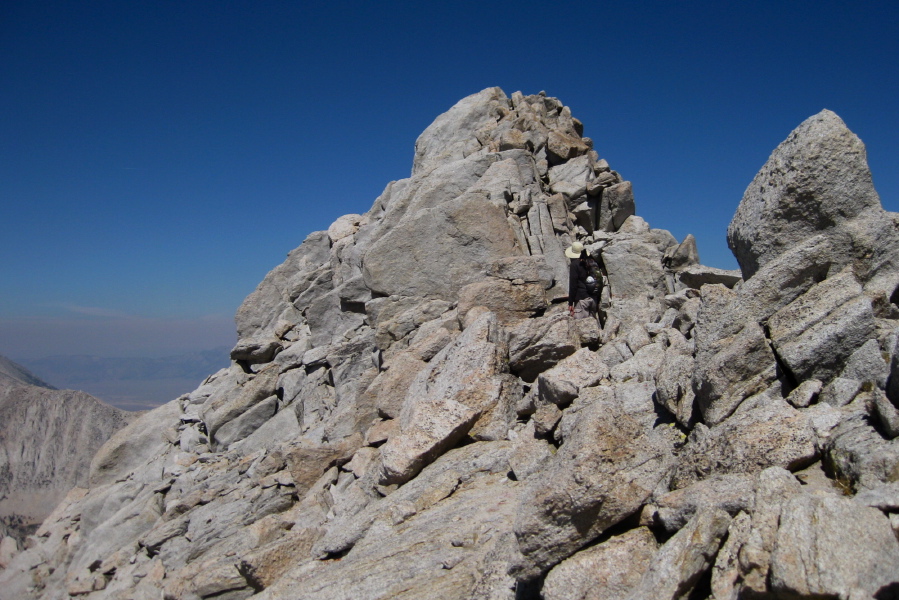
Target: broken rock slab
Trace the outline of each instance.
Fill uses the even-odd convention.
[[[454,444],[471,429],[479,418],[490,411],[502,396],[508,352],[506,335],[495,314],[485,311],[451,344],[447,346],[417,375],[408,389],[399,417],[400,430],[381,449],[381,484],[403,483],[413,477],[427,464]]]
[[[583,389],[579,399],[565,412],[558,434],[565,440],[544,470],[546,476],[532,479],[522,498],[514,529],[523,558],[514,571],[519,579],[531,579],[544,572],[601,534],[608,528],[636,512],[673,467],[673,438],[667,426],[655,427],[656,415],[653,405],[651,384],[632,383]]]
[[[673,483],[674,489],[680,489],[713,475],[734,474],[756,474],[769,467],[776,466],[794,470],[812,463],[818,457],[817,437],[808,416],[778,398],[760,398],[756,406],[738,411],[728,419],[710,429],[701,424],[697,424],[681,452]]]
[[[546,577],[541,593],[544,600],[619,600],[626,597],[640,582],[658,548],[658,543],[650,530],[645,527],[639,527],[620,535],[614,536],[599,544],[578,552],[552,569]]]
[[[771,557],[770,586],[775,593],[805,597],[828,597],[847,596],[861,590],[869,597],[877,598],[894,596],[899,587],[899,542],[892,531],[888,518],[877,509],[861,506],[849,499],[833,495],[817,496],[804,494],[787,500],[782,510],[773,553]]]

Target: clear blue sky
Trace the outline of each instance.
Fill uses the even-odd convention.
[[[162,355],[232,343],[234,310],[257,283],[312,231],[322,229],[343,213],[364,212],[389,181],[409,176],[415,138],[440,113],[465,96],[490,86],[559,97],[583,123],[601,156],[634,185],[638,212],[654,227],[669,229],[679,239],[693,232],[704,264],[735,269],[724,233],[746,186],[777,144],[800,122],[826,107],[838,113],[866,144],[875,182],[887,210],[899,211],[899,2],[762,1],[758,2],[314,2],[102,1],[0,2],[0,353],[16,359],[56,354]]]

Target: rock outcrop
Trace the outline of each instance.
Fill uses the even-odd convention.
[[[567,107],[542,93],[531,97],[492,88],[464,99],[434,122],[417,140],[411,177],[390,183],[365,215],[344,215],[325,232],[313,233],[265,278],[239,309],[231,366],[208,377],[198,389],[142,417],[111,439],[94,457],[88,487],[74,489],[0,575],[0,589],[11,598],[291,598],[671,598],[889,598],[899,591],[899,355],[898,220],[880,208],[860,142],[835,115],[826,111],[803,124],[775,152],[747,191],[728,233],[743,273],[704,268],[692,235],[680,242],[635,215],[635,189],[601,158]],[[568,272],[563,249],[578,240],[608,269],[600,322],[568,318],[565,303]]]

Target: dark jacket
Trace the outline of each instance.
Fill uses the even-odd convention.
[[[574,305],[579,301],[590,296],[587,290],[586,281],[589,274],[585,265],[580,259],[570,259],[569,282],[569,286],[568,301],[569,305]]]

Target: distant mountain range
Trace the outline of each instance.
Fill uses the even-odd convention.
[[[222,347],[214,349],[175,356],[157,358],[137,357],[102,357],[86,355],[61,355],[21,361],[28,370],[38,373],[44,381],[29,373],[36,380],[42,382],[30,384],[53,388],[83,390],[118,408],[134,411],[151,409],[194,389],[207,376],[228,365],[230,348]],[[0,362],[0,372],[11,368]]]

